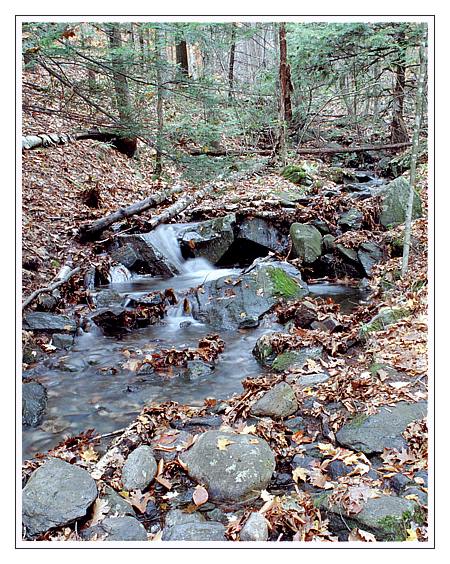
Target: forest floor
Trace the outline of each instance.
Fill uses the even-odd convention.
[[[427,401],[427,350],[428,336],[426,166],[421,166],[419,173],[424,218],[414,221],[412,254],[407,277],[400,279],[401,258],[392,253],[376,266],[369,282],[372,293],[368,303],[343,316],[333,304],[314,301],[320,318],[331,312],[344,328],[338,332],[295,327],[277,343],[280,351],[293,350],[299,346],[322,344],[327,357],[291,371],[245,380],[243,393],[231,398],[206,399],[202,409],[174,403],[148,405],[103,455],[95,448],[101,441],[91,432],[69,439],[45,454],[23,464],[24,481],[50,457],[60,458],[87,470],[95,478],[100,495],[80,527],[96,531],[92,539],[102,539],[101,523],[111,510],[103,495],[109,486],[123,497],[147,531],[148,541],[164,538],[160,524],[169,510],[181,507],[186,514],[201,513],[209,521],[225,523],[223,540],[238,540],[251,512],[258,512],[266,520],[269,540],[328,541],[345,540],[371,542],[378,540],[426,541],[428,447],[426,418],[419,418],[403,431],[406,448],[388,446],[374,456],[357,448],[343,447],[335,435],[356,416],[373,417],[382,406],[394,407],[400,402],[415,403]],[[163,181],[152,177],[152,151],[142,147],[136,160],[129,159],[109,146],[92,140],[24,152],[22,177],[23,231],[23,296],[48,283],[70,256],[73,264],[83,266],[81,274],[69,284],[57,311],[83,302],[82,275],[89,266],[105,267],[101,243],[80,243],[75,237],[80,225],[156,193],[180,180],[178,171],[169,169]],[[230,503],[212,503],[202,482],[196,485],[186,474],[186,463],[176,456],[194,446],[207,429],[200,421],[221,416],[220,431],[249,436],[251,441],[264,440],[269,444],[277,462],[277,474],[257,498],[240,507]],[[293,220],[280,209],[280,199],[297,188],[274,171],[266,171],[232,184],[222,182],[216,194],[183,213],[181,220],[206,219],[234,212],[264,217],[281,224]],[[296,428],[289,425],[289,419],[253,418],[250,409],[268,390],[294,376],[298,379],[325,371],[330,375],[327,381],[310,386],[291,383],[305,424]],[[146,490],[125,491],[120,483],[121,468],[130,451],[143,444],[155,444],[156,438],[160,450],[176,455],[159,461],[155,480]],[[296,221],[333,217],[338,200],[322,197],[323,192],[336,185],[325,175],[315,189],[317,200],[313,209],[298,203],[295,214]],[[402,239],[403,225],[387,231],[375,228],[344,234],[337,241],[352,247],[364,241],[375,241],[392,249],[392,241]],[[403,504],[399,518],[391,522],[389,510],[376,518],[366,507],[380,499],[387,508],[393,497],[414,503],[414,510],[406,519]],[[361,339],[361,331],[383,307],[408,311],[404,316]],[[51,132],[62,126],[49,117],[39,114],[24,121],[24,132]],[[38,540],[81,540],[80,531],[71,524],[42,533]],[[171,204],[167,203],[130,221],[124,227],[138,229]],[[94,185],[99,187],[100,203],[96,210],[83,203],[83,194]],[[199,424],[190,426],[190,436],[181,450],[173,446],[181,428],[187,428],[194,418]],[[374,213],[366,199],[357,204],[369,225]],[[280,318],[289,318],[289,308],[295,306],[281,302],[275,311]],[[343,532],[335,521],[343,511],[347,518]],[[46,339],[39,342],[43,352],[50,351]],[[184,183],[183,193],[194,192],[196,188]],[[312,464],[291,463],[297,456]],[[156,513],[152,517],[148,509],[150,501]],[[230,442],[217,447],[226,451]],[[328,499],[326,509],[321,491]]]

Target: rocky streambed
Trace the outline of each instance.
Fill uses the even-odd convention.
[[[273,221],[263,217],[240,217],[238,212],[185,224],[162,226],[153,232],[119,235],[108,251],[113,260],[106,287],[94,270],[85,276],[89,308],[79,307],[66,314],[54,313],[45,301],[24,316],[24,328],[31,337],[24,349],[23,418],[24,485],[23,496],[24,535],[27,539],[171,541],[358,540],[357,535],[370,534],[377,540],[403,540],[413,526],[423,523],[426,500],[426,475],[413,460],[405,472],[389,472],[386,448],[391,454],[408,450],[408,438],[426,415],[425,401],[410,402],[399,386],[390,408],[356,417],[332,390],[340,371],[349,369],[341,355],[357,364],[367,335],[407,315],[406,308],[369,306],[368,281],[374,267],[393,251],[375,237],[367,237],[370,220],[360,208],[347,205],[334,224],[319,217],[308,222]],[[378,224],[386,227],[401,223],[406,200],[402,195],[402,178],[384,188]],[[379,197],[380,183],[369,182],[369,186],[351,190],[347,184],[343,193],[359,194],[355,201]],[[335,283],[336,274],[353,278],[347,283]],[[382,366],[384,380],[399,377]],[[33,459],[37,450],[50,453]]]

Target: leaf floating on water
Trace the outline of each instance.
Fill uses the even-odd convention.
[[[199,485],[194,489],[193,496],[193,500],[196,506],[199,506],[205,504],[208,500],[209,496],[207,491],[203,486]]]

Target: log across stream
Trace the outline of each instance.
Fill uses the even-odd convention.
[[[196,347],[200,338],[212,332],[211,327],[195,320],[183,312],[182,299],[178,304],[170,307],[162,323],[133,331],[122,337],[105,336],[94,324],[89,331],[77,336],[71,350],[56,352],[35,367],[30,375],[47,387],[48,405],[42,422],[38,428],[23,428],[23,458],[29,458],[52,447],[65,438],[94,427],[98,434],[109,433],[126,426],[139,412],[143,405],[151,401],[161,402],[170,400],[190,405],[202,405],[206,397],[224,399],[242,391],[241,381],[246,378],[259,376],[266,370],[258,364],[252,353],[256,340],[265,333],[284,329],[269,315],[264,317],[258,328],[218,332],[225,343],[225,348],[211,373],[194,376],[176,368],[166,373],[147,373],[122,367],[137,350],[150,354],[158,349]],[[184,261],[177,250],[171,258],[180,260],[181,275],[166,279],[149,276],[136,276],[125,282],[112,284],[108,287],[129,298],[143,296],[152,291],[170,288],[180,297],[188,290],[202,284],[205,280],[239,273],[237,269],[216,268],[204,259]],[[365,296],[357,287],[335,284],[315,284],[310,286],[311,295],[329,297],[341,304],[341,311],[350,312]],[[172,226],[164,226],[166,240]]]

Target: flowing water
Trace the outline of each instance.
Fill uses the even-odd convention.
[[[214,371],[209,375],[194,381],[177,371],[172,374],[142,374],[121,368],[129,352],[138,351],[150,353],[161,348],[175,348],[196,347],[199,339],[212,331],[209,327],[184,314],[180,299],[179,305],[172,306],[161,324],[134,331],[120,338],[104,336],[98,328],[93,327],[90,332],[77,336],[72,350],[58,352],[26,374],[33,376],[48,389],[48,405],[41,427],[23,429],[23,458],[31,458],[35,453],[47,450],[66,437],[93,427],[99,434],[108,433],[126,426],[147,402],[154,401],[162,402],[170,400],[190,405],[202,405],[205,398],[224,399],[242,390],[241,380],[260,375],[264,370],[256,361],[251,352],[257,339],[264,333],[283,329],[272,319],[265,317],[258,328],[235,331],[224,331],[219,334],[225,343],[225,350],[220,356]],[[180,274],[169,279],[147,276],[137,276],[126,282],[111,284],[111,288],[128,298],[145,295],[152,291],[172,288],[180,298],[184,292],[209,280],[238,273],[237,269],[216,268],[203,258],[183,260],[176,237],[181,226],[159,226],[152,235],[161,252],[175,265]],[[358,288],[335,284],[315,284],[310,287],[312,296],[330,297],[341,305],[341,311],[349,311],[358,304],[363,296]]]

